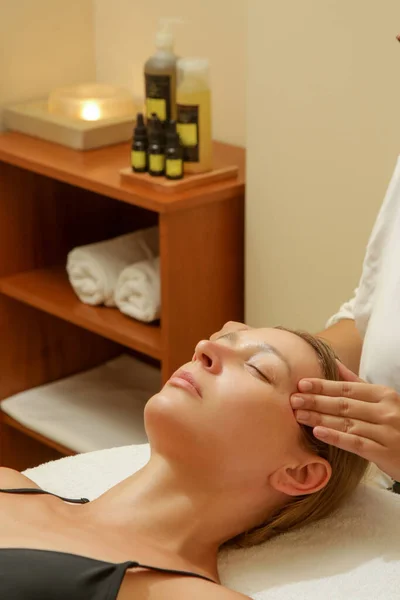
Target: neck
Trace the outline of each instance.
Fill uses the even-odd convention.
[[[93,514],[100,515],[106,520],[108,526],[123,530],[125,539],[142,540],[152,547],[178,556],[205,571],[216,574],[217,554],[220,545],[259,522],[266,511],[266,503],[265,492],[252,495],[246,487],[246,493],[239,489],[233,490],[209,481],[200,480],[197,474],[182,472],[158,455],[152,455],[148,464],[139,471],[112,488],[87,506]],[[248,500],[264,496],[262,503]]]

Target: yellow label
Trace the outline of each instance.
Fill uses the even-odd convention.
[[[133,167],[137,169],[145,169],[146,167],[146,152],[144,151],[132,151],[131,154],[131,162]]]
[[[183,171],[183,160],[181,159],[170,159],[166,161],[166,175],[170,177],[179,177],[182,175]]]
[[[181,141],[184,146],[196,146],[198,142],[197,129],[197,123],[177,123],[177,130],[179,134]]]
[[[166,112],[166,101],[163,99],[151,98],[147,98],[146,103],[147,116],[150,118],[151,114],[155,112],[161,121],[165,121],[167,117]]]
[[[160,173],[164,172],[165,162],[165,156],[160,154],[161,155],[151,155],[150,153],[149,160],[149,170],[153,172]]]

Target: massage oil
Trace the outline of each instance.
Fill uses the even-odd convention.
[[[199,173],[208,171],[212,169],[212,136],[211,113],[211,93],[209,85],[209,64],[207,59],[195,59],[188,58],[178,60],[177,66],[178,74],[177,103],[177,129],[183,146],[184,164],[184,173]]]

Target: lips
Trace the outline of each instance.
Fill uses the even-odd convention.
[[[196,392],[199,397],[203,397],[202,396],[200,388],[195,379],[191,373],[182,369],[180,369],[174,373],[170,380],[173,384],[172,380],[183,380],[193,388],[194,392]]]

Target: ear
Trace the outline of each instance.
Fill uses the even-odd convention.
[[[324,459],[319,457],[313,456],[301,465],[293,466],[285,466],[277,470],[270,476],[269,481],[270,485],[276,490],[290,496],[306,495],[314,493],[325,487],[330,479],[332,472],[330,464]]]

